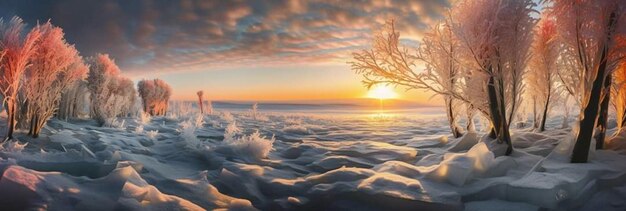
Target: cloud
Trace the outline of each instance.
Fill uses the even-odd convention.
[[[186,0],[174,1],[140,0],[135,1],[117,0],[86,1],[78,0],[38,1],[34,0],[8,0],[0,2],[0,15],[6,18],[17,14],[32,24],[50,19],[64,29],[68,40],[76,45],[83,55],[89,56],[99,52],[111,54],[125,72],[133,74],[176,71],[205,70],[220,66],[320,62],[344,61],[351,51],[366,46],[370,38],[371,31],[379,27],[390,18],[397,19],[398,27],[404,37],[415,38],[430,24],[439,19],[442,12],[449,4],[446,0],[309,0],[271,0],[255,1],[233,0]]]

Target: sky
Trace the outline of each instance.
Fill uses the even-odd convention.
[[[351,52],[367,48],[373,32],[388,20],[394,18],[403,37],[403,43],[415,45],[426,28],[438,20],[449,3],[445,0],[254,0],[245,1],[227,0],[6,0],[0,2],[0,16],[6,18],[18,15],[31,25],[49,20],[54,24],[63,28],[68,42],[73,43],[85,58],[100,53],[107,53],[116,61],[125,75],[135,80],[160,78],[171,84],[174,90],[173,99],[193,99],[196,91],[203,89],[210,100],[303,100],[359,98],[367,95],[367,89],[360,84],[361,77],[350,69]],[[403,99],[429,103],[430,94],[417,90],[406,92],[398,87],[399,96]]]

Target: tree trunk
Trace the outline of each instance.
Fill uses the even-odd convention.
[[[605,42],[600,58],[601,63],[598,68],[597,73],[593,82],[590,96],[584,109],[582,118],[580,121],[579,131],[573,151],[571,161],[573,163],[583,163],[587,162],[590,145],[598,115],[603,86],[604,86],[605,74],[607,70],[607,58],[608,48]],[[612,12],[609,19],[608,31],[611,32],[616,24],[616,16],[615,12]],[[609,33],[609,39],[611,37]],[[608,43],[611,40],[607,40]]]
[[[598,130],[598,134],[596,136],[596,149],[603,149],[604,144],[606,135],[607,123],[610,98],[611,94],[610,94],[612,79],[612,75],[607,75],[604,82],[604,95],[600,107],[597,126]]]
[[[453,108],[453,102],[451,98],[446,97],[445,101],[446,101],[447,112],[447,116],[449,121],[449,126],[454,137],[457,138],[461,137],[463,134],[461,131],[461,129],[457,127],[456,122],[455,116]]]
[[[510,140],[510,136],[507,125],[506,120],[506,113],[505,106],[503,103],[503,93],[500,93],[500,98],[497,91],[494,77],[490,75],[487,86],[488,92],[489,104],[491,121],[492,121],[494,134],[498,139],[499,144],[503,142],[508,145],[505,155],[510,155],[512,152],[512,146]],[[501,86],[501,84],[498,85]]]
[[[626,108],[624,108],[623,114],[625,114],[623,117],[622,117],[620,130],[624,129],[624,127],[626,127]],[[618,121],[620,121],[619,119]]]
[[[538,127],[539,129],[539,122],[537,112],[536,97],[533,97],[533,128],[537,129]]]
[[[488,136],[488,137],[492,139],[496,139],[497,137],[496,131],[496,127],[492,125],[489,131]]]
[[[30,122],[30,125],[28,135],[32,135],[34,132],[35,127],[36,129],[36,115],[32,115]]]
[[[469,132],[474,132],[476,131],[474,121],[474,115],[472,110],[468,111],[466,112],[468,112],[467,117],[467,123],[466,130]],[[469,108],[467,109],[472,109],[470,108]]]
[[[579,130],[573,150],[571,161],[573,163],[585,163],[588,159],[588,155],[595,126],[598,115],[600,100],[602,93],[605,69],[606,69],[606,61],[605,57],[606,51],[603,51],[601,58],[602,62],[597,73],[595,80],[593,81],[591,93],[582,114],[582,118],[580,122]]]
[[[16,107],[14,98],[11,98],[11,97],[7,99],[7,103],[6,107],[7,109],[7,113],[8,121],[7,119],[8,127],[7,134],[4,140],[4,141],[11,140],[15,137],[13,137],[13,131],[14,133],[16,123],[15,116],[15,107]]]
[[[539,128],[539,132],[541,132],[545,131],[545,126],[546,124],[549,107],[550,97],[551,99],[551,93],[548,93],[544,107],[543,113],[540,126]]]

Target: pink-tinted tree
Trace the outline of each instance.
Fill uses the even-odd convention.
[[[512,151],[509,129],[511,121],[519,106],[523,90],[522,80],[530,57],[530,49],[532,41],[532,33],[536,20],[533,16],[535,4],[530,0],[463,0],[454,5],[452,10],[453,30],[465,49],[464,57],[460,59],[471,74],[484,80],[472,83],[476,85],[484,86],[487,91],[487,104],[489,112],[489,116],[493,129],[494,137],[508,145],[504,154],[509,155]]]
[[[23,32],[25,26],[20,18],[16,17],[7,22],[0,18],[0,47],[4,56],[0,61],[1,68],[0,71],[0,88],[8,117],[8,126],[7,133],[5,140],[13,139],[13,134],[16,124],[16,116],[18,111],[17,98],[18,92],[23,74],[26,69],[30,64],[31,57],[35,52],[36,48],[35,44],[41,35],[39,28],[33,28],[28,34],[24,35]]]
[[[527,83],[529,85],[530,95],[532,95],[534,101],[537,100],[541,108],[541,118],[539,122],[537,122],[537,118],[538,114],[533,114],[538,131],[545,131],[548,113],[551,105],[550,102],[555,100],[555,98],[558,93],[556,88],[557,76],[557,61],[560,53],[559,48],[559,44],[556,40],[556,23],[549,17],[544,17],[537,26],[534,43],[532,50],[533,54],[530,64]],[[536,110],[537,103],[533,102],[533,110]]]
[[[63,90],[79,79],[84,78],[87,69],[74,46],[68,44],[64,39],[64,35],[61,28],[53,26],[50,22],[36,26],[41,33],[41,37],[36,43],[37,48],[32,57],[32,64],[25,73],[24,84],[21,90],[25,98],[23,109],[21,112],[26,119],[22,121],[30,123],[29,130],[29,134],[36,138],[39,134],[40,130],[56,110]]]
[[[560,0],[551,0],[551,13],[556,17],[558,32],[565,46],[570,49],[563,52],[572,54],[563,58],[572,59],[567,63],[574,67],[580,78],[580,87],[578,92],[580,96],[581,108],[579,119],[579,129],[570,162],[577,163],[587,162],[589,150],[594,131],[599,131],[596,135],[596,148],[603,149],[604,138],[606,131],[606,121],[610,97],[611,77],[613,73],[624,59],[624,48],[617,42],[626,35],[626,16],[625,12],[626,2],[617,0],[580,0],[576,1]]]
[[[143,80],[138,83],[138,91],[143,103],[144,107],[144,112],[148,113],[154,116],[161,116],[165,115],[168,107],[169,99],[172,93],[171,87],[164,81],[159,79],[155,79],[153,80]]]

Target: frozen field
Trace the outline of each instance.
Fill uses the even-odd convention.
[[[193,210],[207,209],[252,210],[502,210],[537,210],[541,208],[561,210],[626,210],[626,156],[610,151],[595,151],[589,164],[568,164],[570,128],[561,129],[561,117],[552,118],[547,133],[533,133],[524,128],[514,129],[513,140],[516,150],[512,156],[494,156],[490,149],[498,154],[498,145],[480,142],[483,133],[477,119],[479,134],[470,133],[459,139],[450,138],[445,118],[436,108],[392,112],[384,115],[365,112],[311,111],[294,110],[286,112],[267,110],[255,114],[245,110],[219,110],[210,116],[189,112],[170,112],[167,117],[124,119],[120,128],[98,128],[93,120],[49,121],[40,138],[17,137],[28,145],[4,143],[1,155],[0,203],[7,209],[92,210]]]

